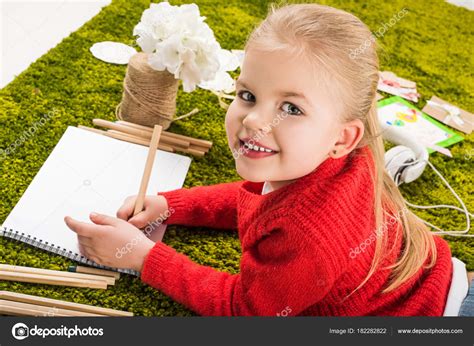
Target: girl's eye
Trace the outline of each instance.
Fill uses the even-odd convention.
[[[302,115],[302,113],[300,109],[291,103],[287,102],[283,104],[282,108],[285,113],[292,115]],[[287,106],[289,107],[284,107]]]
[[[246,91],[240,91],[238,94],[239,97],[243,100],[247,102],[255,102],[255,98],[250,92]]]
[[[297,116],[299,115],[303,115],[303,113],[298,107],[291,103],[287,102],[285,102],[282,107],[283,111],[288,114]],[[253,94],[248,91],[244,90],[239,92],[238,93],[239,98],[240,98],[246,102],[252,102],[252,103],[256,102],[255,97]]]

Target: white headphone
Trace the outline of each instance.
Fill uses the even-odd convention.
[[[403,183],[409,183],[421,176],[426,166],[429,159],[429,155],[427,149],[422,145],[405,134],[402,130],[397,127],[388,125],[383,128],[382,138],[399,145],[385,152],[385,166],[387,171],[394,181],[399,185],[398,182]]]
[[[429,165],[445,184],[455,197],[461,204],[462,208],[450,205],[443,205],[421,206],[413,204],[405,200],[406,204],[412,207],[421,209],[442,208],[448,208],[462,211],[466,217],[466,229],[461,231],[444,231],[436,226],[418,217],[423,222],[427,225],[437,230],[436,234],[440,234],[456,236],[474,237],[474,234],[467,234],[470,229],[470,217],[474,217],[473,213],[470,213],[461,199],[445,179],[433,165],[429,160],[429,154],[425,146],[421,144],[409,136],[399,128],[380,123],[382,130],[382,137],[398,146],[392,148],[385,153],[385,168],[394,181],[398,186],[403,183],[409,183],[421,176],[426,166]]]

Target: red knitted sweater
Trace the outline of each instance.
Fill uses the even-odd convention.
[[[452,276],[451,254],[447,242],[435,235],[438,254],[436,265],[429,270],[422,270],[394,291],[386,294],[380,292],[388,283],[389,269],[380,269],[357,291],[344,301],[345,297],[363,281],[367,274],[374,254],[376,233],[373,208],[373,186],[369,172],[374,166],[372,155],[367,146],[338,159],[328,158],[311,173],[290,184],[264,195],[261,194],[263,183],[244,181],[181,189],[160,193],[175,211],[165,223],[238,230],[242,251],[239,275],[221,272],[207,266],[198,265],[162,242],[158,242],[145,258],[141,279],[199,314],[220,316],[243,315],[275,316],[298,315],[354,316],[379,315],[413,316],[417,315],[442,316]],[[392,218],[390,222],[385,222],[382,231],[388,233],[388,246],[385,252],[384,266],[394,263],[401,253],[402,239],[399,222]]]

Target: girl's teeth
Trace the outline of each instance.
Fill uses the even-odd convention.
[[[247,143],[243,143],[245,144],[243,145],[249,149],[256,151],[263,152],[273,152],[272,150],[260,147],[252,144]]]

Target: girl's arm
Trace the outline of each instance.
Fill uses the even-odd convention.
[[[183,188],[165,192],[159,192],[158,194],[166,198],[170,212],[170,216],[164,221],[164,224],[178,224],[188,226],[204,226],[213,228],[232,229],[237,229],[237,199],[238,191],[243,181],[236,181],[238,182],[224,183],[208,186],[201,186],[189,188]]]
[[[298,239],[287,230],[277,229],[242,254],[241,273],[235,275],[218,271],[210,267],[196,264],[187,257],[161,242],[156,243],[145,258],[141,273],[142,280],[199,314],[207,316],[242,316],[246,315],[263,316],[276,316],[280,314],[296,315],[323,298],[333,285],[341,269],[334,267],[334,261],[324,260],[321,250],[314,240],[298,232]]]

